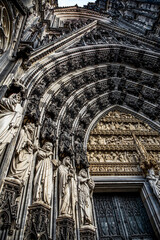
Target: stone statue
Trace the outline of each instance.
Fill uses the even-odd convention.
[[[153,192],[160,202],[160,176],[156,176],[153,168],[152,168],[150,169],[149,169],[147,178],[149,182],[151,187],[152,187],[153,191]]]
[[[21,98],[20,94],[13,94],[8,98],[2,98],[0,101],[0,155],[1,155],[7,144],[10,143],[13,138],[16,134],[22,117],[22,111],[23,109],[21,105],[20,104]]]
[[[73,216],[74,218],[74,209],[77,197],[76,185],[75,176],[75,172],[71,163],[70,157],[68,156],[64,158],[62,163],[59,167],[59,215],[63,215],[72,217]]]
[[[52,153],[53,144],[49,142],[46,142],[43,146],[43,147],[38,149],[37,155],[37,159],[36,172],[34,180],[34,187],[33,200],[36,202],[42,202],[50,206],[51,202],[52,191],[53,181],[53,164],[56,168],[57,164],[57,162],[56,160],[52,160],[53,158],[53,151]]]
[[[92,192],[95,186],[95,185],[92,179],[88,177],[87,171],[84,169],[82,169],[79,173],[78,179],[79,183],[78,187],[79,193],[79,199],[81,215],[81,226],[89,225],[93,225],[92,207],[91,196],[92,196]]]
[[[16,156],[13,160],[8,178],[10,178],[16,180],[19,184],[24,183],[25,183],[27,179],[31,169],[31,167],[33,156],[33,141],[35,126],[33,123],[29,123],[21,129],[19,140],[16,149]]]

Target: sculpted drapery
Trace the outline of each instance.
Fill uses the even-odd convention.
[[[11,141],[16,134],[22,117],[22,111],[23,109],[21,105],[20,104],[21,98],[19,94],[13,94],[8,98],[2,98],[0,101],[0,155],[1,155],[6,145],[11,142]]]
[[[93,225],[92,207],[91,197],[92,195],[93,190],[95,186],[95,185],[92,179],[88,177],[87,171],[84,169],[82,169],[79,173],[78,180],[79,184],[78,188],[79,194],[79,200],[81,215],[81,226],[88,225]]]
[[[71,163],[70,157],[66,157],[63,159],[63,163],[59,166],[59,215],[69,215],[69,216],[74,218],[74,210],[77,197],[76,185],[75,176],[75,172]]]
[[[52,153],[53,144],[49,142],[46,142],[43,146],[43,147],[38,149],[37,156],[37,160],[36,171],[34,181],[34,189],[33,198],[34,202],[42,202],[48,205],[52,204],[51,203],[52,192],[53,186],[53,165],[56,166],[56,162],[57,161],[53,160],[53,151]]]
[[[160,202],[160,176],[156,176],[153,168],[151,168],[148,173],[148,174],[147,178],[149,182],[151,187],[152,187],[153,191],[153,192]]]
[[[21,129],[19,140],[16,149],[16,157],[13,159],[12,164],[10,169],[9,178],[14,179],[19,183],[25,183],[27,179],[31,169],[31,166],[33,158],[33,141],[35,125],[33,123],[29,123]]]

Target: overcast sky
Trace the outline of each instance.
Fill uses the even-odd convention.
[[[78,6],[82,6],[87,4],[89,2],[95,2],[95,0],[59,0],[58,3],[59,3],[59,7],[68,6],[73,6],[77,4]]]

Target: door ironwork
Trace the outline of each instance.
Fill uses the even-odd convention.
[[[150,222],[144,206],[139,193],[94,193],[94,201],[96,217],[99,237],[99,240],[158,240],[155,236]]]

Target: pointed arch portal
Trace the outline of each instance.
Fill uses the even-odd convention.
[[[94,11],[76,6],[63,8],[58,8],[58,1],[42,1],[0,0],[0,10],[6,8],[7,15],[2,14],[0,32],[4,32],[0,46],[0,58],[1,62],[0,79],[0,240],[27,240],[31,239],[44,240],[131,240],[155,240],[160,239],[160,109],[160,74],[159,7],[158,3],[142,3],[135,1],[137,5],[128,1],[111,1],[107,6],[112,11],[104,12]],[[136,16],[133,22],[132,14],[127,17],[128,12],[132,10]],[[139,6],[139,13],[135,10]],[[8,18],[8,25],[4,24]],[[143,16],[138,17],[141,11]],[[140,26],[137,22],[142,21]],[[123,14],[122,19],[119,15]]]

